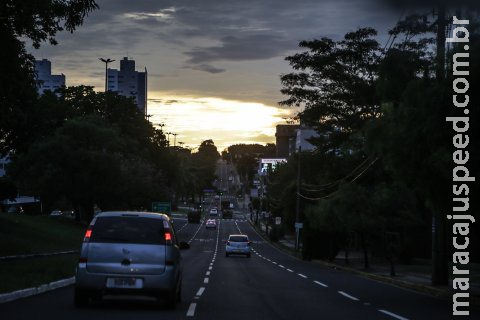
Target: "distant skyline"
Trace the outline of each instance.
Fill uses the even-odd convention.
[[[166,130],[175,131],[181,141],[192,147],[198,146],[203,138],[212,138],[221,151],[223,147],[239,142],[261,143],[274,142],[274,128],[277,123],[286,123],[282,118],[299,111],[294,108],[280,108],[277,103],[286,97],[281,95],[280,75],[292,71],[284,57],[299,51],[298,44],[301,40],[328,37],[339,40],[347,32],[355,30],[360,27],[375,27],[379,32],[379,42],[386,41],[386,31],[394,26],[400,16],[399,12],[377,0],[249,0],[237,1],[207,0],[199,1],[177,0],[141,1],[98,0],[99,9],[88,16],[80,27],[72,34],[63,31],[57,35],[58,46],[43,44],[40,50],[29,50],[37,59],[48,58],[52,63],[52,73],[65,73],[68,86],[81,85],[92,85],[97,90],[104,90],[104,68],[98,58],[103,57],[117,60],[108,67],[116,68],[123,57],[134,59],[138,70],[148,69],[148,112],[153,123],[166,123]],[[239,125],[240,120],[244,122],[244,126]]]

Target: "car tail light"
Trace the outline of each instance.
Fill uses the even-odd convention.
[[[90,229],[87,229],[84,237],[83,242],[89,242],[92,232],[93,231],[89,228]]]
[[[87,263],[87,258],[85,257],[80,257],[78,262],[81,263]]]
[[[167,232],[165,234],[165,238],[166,244],[172,244],[172,237],[171,233]]]

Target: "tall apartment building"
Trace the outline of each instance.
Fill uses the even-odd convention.
[[[51,70],[51,62],[45,58],[41,60],[35,60],[35,67],[37,74],[37,92],[41,95],[48,90],[53,91],[65,85],[65,74],[56,75],[52,75]]]
[[[299,129],[300,125],[292,125],[289,124],[285,125],[276,125],[276,131],[275,135],[276,139],[276,156],[279,158],[288,158],[291,154],[295,153],[295,146],[297,134],[297,130]]]
[[[107,72],[108,78],[108,90],[116,92],[121,95],[134,98],[139,109],[143,114],[147,115],[147,69],[145,68],[144,72],[135,71],[135,60],[130,60],[125,56],[120,62],[120,70],[108,68]]]

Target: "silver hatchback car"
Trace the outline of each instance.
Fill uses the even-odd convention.
[[[176,302],[181,301],[182,271],[182,264],[180,250],[190,246],[186,243],[178,244],[172,223],[168,216],[160,213],[142,212],[103,212],[95,216],[88,228],[81,248],[80,255],[75,277],[76,280],[74,302],[77,307],[87,306],[91,298],[100,298],[104,295],[133,295],[152,296],[166,301],[168,308],[175,308]]]
[[[246,255],[249,259],[251,255],[251,242],[248,237],[247,235],[239,234],[231,234],[233,235],[229,235],[229,237],[227,241],[226,242],[226,249],[225,253],[226,257],[230,257],[228,256],[232,254]]]

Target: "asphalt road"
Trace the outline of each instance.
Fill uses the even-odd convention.
[[[340,271],[296,259],[273,247],[259,236],[242,214],[237,213],[232,220],[219,220],[217,230],[206,229],[204,224],[188,224],[186,219],[174,219],[179,240],[191,242],[191,248],[182,252],[184,264],[184,275],[182,301],[173,312],[157,305],[153,300],[136,298],[134,301],[108,298],[85,309],[75,309],[73,305],[73,286],[0,305],[0,319],[36,319],[40,318],[59,319],[201,319],[207,320],[224,319],[371,319],[453,319],[451,303]],[[252,241],[253,254],[250,259],[243,256],[225,256],[224,241],[230,233],[241,233],[248,235]],[[478,318],[478,313],[471,309],[470,318]]]

